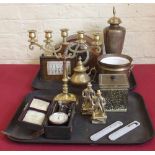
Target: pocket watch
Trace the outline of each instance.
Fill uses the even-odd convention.
[[[56,112],[52,114],[49,116],[49,119],[50,123],[58,125],[61,125],[67,122],[68,120],[68,115],[66,113],[62,112]]]

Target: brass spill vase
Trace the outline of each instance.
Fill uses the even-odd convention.
[[[127,30],[123,27],[119,25],[122,22],[121,19],[115,16],[116,12],[114,6],[113,9],[113,17],[108,20],[108,23],[111,25],[105,28],[103,34],[104,32],[104,38],[105,50],[107,54],[112,54],[110,53],[117,54],[121,54],[122,52],[124,42],[126,31]]]

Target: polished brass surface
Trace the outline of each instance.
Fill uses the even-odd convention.
[[[52,37],[52,31],[50,30],[46,30],[45,33],[45,38],[50,41],[52,40],[50,40]]]
[[[87,88],[85,88],[82,92],[83,101],[82,105],[81,110],[82,115],[92,115],[93,110],[93,106],[92,99],[93,99],[95,95],[95,92],[92,88],[92,84],[90,82],[87,84]]]
[[[116,15],[116,11],[114,6],[113,8],[113,17],[108,20],[109,25],[110,24],[114,24],[113,25],[122,23],[122,22],[120,18],[115,16]]]
[[[85,43],[86,41],[84,38],[84,36],[85,32],[83,31],[79,31],[77,32],[78,38],[78,42],[81,43]]]
[[[122,53],[123,46],[126,32],[126,29],[118,24],[122,23],[121,22],[121,19],[117,17],[116,17],[115,13],[116,14],[115,8],[113,8],[113,17],[108,20],[108,23],[111,25],[105,28],[103,34],[104,32],[104,38],[105,50],[107,54],[111,53],[115,53],[120,54]]]
[[[101,88],[108,89],[119,88],[123,89],[121,88],[129,88],[129,83],[128,78],[126,74],[99,74],[99,87]]]
[[[62,47],[62,45],[59,46],[59,48],[55,49],[55,44],[53,43],[52,36],[52,31],[50,30],[45,31],[45,41],[44,39],[45,45],[43,45],[39,44],[37,39],[36,36],[36,32],[35,30],[31,30],[27,32],[29,32],[29,38],[28,42],[30,42],[29,49],[33,50],[34,48],[34,46],[38,46],[40,49],[44,51],[44,56],[53,57],[54,59],[57,55],[57,53],[61,51]]]
[[[89,73],[86,73],[86,70],[89,68],[84,67],[84,66],[81,60],[81,57],[79,57],[76,67],[74,68],[74,72],[72,76],[71,75],[71,80],[72,84],[79,85],[86,85],[87,83],[91,81],[90,75],[93,70],[95,71],[95,73],[92,80],[94,80],[94,79],[96,75],[96,70],[95,68],[91,68]]]
[[[71,101],[77,102],[77,98],[76,95],[73,94],[68,92],[68,83],[69,79],[68,75],[67,66],[66,59],[70,56],[65,54],[67,53],[64,53],[63,57],[62,55],[63,61],[63,79],[62,77],[63,84],[62,89],[62,93],[59,94],[55,96],[53,100],[56,101],[61,101],[65,103],[71,103]]]
[[[33,43],[38,41],[36,38],[36,30],[30,30],[28,31],[29,33],[29,37],[30,39],[28,41]]]
[[[85,72],[87,70],[86,66],[85,68],[82,62],[81,57],[79,57],[78,60],[76,67],[74,69],[75,72]]]
[[[96,32],[96,33],[93,34],[93,36],[94,40],[93,45],[98,46],[99,46],[103,43],[100,42],[100,34]]]
[[[104,98],[104,96],[103,98],[100,90],[97,90],[96,96],[93,97],[93,109],[92,116],[91,120],[92,118],[92,123],[95,124],[105,124],[106,122],[107,116],[105,112],[105,108],[106,102]]]
[[[61,28],[61,36],[63,39],[63,43],[67,43],[66,39],[68,36],[68,29],[67,28],[63,28],[62,30]]]
[[[97,65],[98,71],[99,73],[108,74],[127,74],[129,76],[130,73],[133,67],[133,65],[131,64],[133,60],[130,56],[121,54],[105,54],[107,55],[103,55],[99,57],[98,56]],[[107,58],[108,57],[119,57],[127,59],[130,62],[125,64],[120,64],[116,65],[115,63],[115,65],[111,64],[101,63],[101,60],[105,58]]]

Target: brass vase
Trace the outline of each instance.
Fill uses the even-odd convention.
[[[114,16],[108,20],[108,23],[111,25],[105,28],[103,34],[104,32],[104,38],[105,50],[107,54],[121,54],[122,52],[124,42],[126,31],[127,30],[123,27],[119,25],[121,23],[121,19],[115,16],[116,12],[114,7],[113,10],[113,14]]]

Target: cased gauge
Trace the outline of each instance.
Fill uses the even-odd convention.
[[[61,125],[62,124],[66,123],[68,120],[68,115],[66,113],[62,112],[56,112],[52,114],[49,116],[49,121],[53,124]]]

